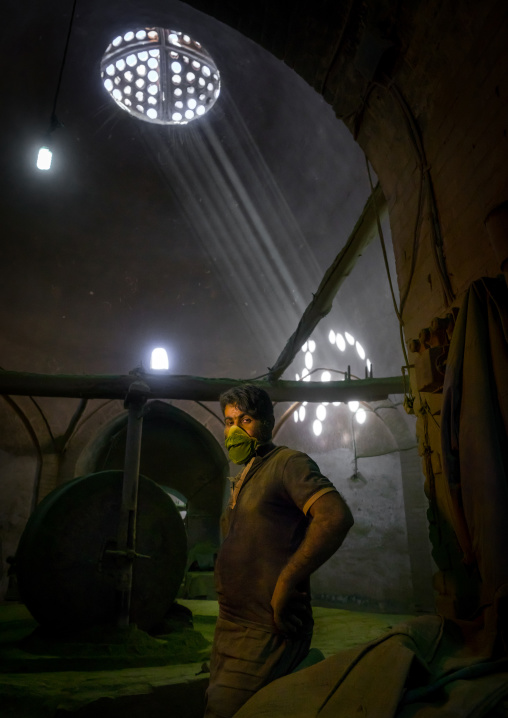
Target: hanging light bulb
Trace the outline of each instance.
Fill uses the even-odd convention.
[[[37,161],[36,165],[39,170],[49,170],[51,166],[52,158],[52,153],[48,146],[41,146],[38,152]]]

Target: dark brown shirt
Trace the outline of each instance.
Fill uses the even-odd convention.
[[[215,569],[215,577],[220,606],[220,613],[223,618],[260,624],[270,630],[275,630],[270,602],[278,577],[289,559],[299,546],[305,534],[309,520],[306,513],[316,498],[329,491],[335,491],[333,484],[321,474],[317,465],[306,454],[283,447],[276,447],[271,444],[258,450],[263,456],[257,456],[245,478],[234,509],[227,509],[226,523],[229,529],[219,552]],[[309,580],[298,589],[306,592],[310,603]]]

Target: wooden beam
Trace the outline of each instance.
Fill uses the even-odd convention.
[[[402,376],[385,378],[329,382],[263,381],[254,381],[223,378],[215,379],[181,375],[135,373],[127,375],[55,375],[20,372],[0,371],[0,395],[14,395],[92,399],[115,399],[124,400],[133,382],[142,382],[149,388],[147,398],[160,398],[178,400],[217,401],[220,394],[233,386],[250,383],[265,389],[274,402],[307,401],[311,402],[360,400],[371,401],[383,399],[392,394],[402,394],[404,389]]]
[[[331,310],[333,301],[341,286],[352,270],[364,250],[377,235],[377,213],[382,221],[387,212],[387,203],[378,183],[365,205],[361,215],[345,245],[326,272],[312,300],[303,314],[295,331],[288,341],[274,365],[270,369],[268,377],[270,381],[277,380],[291,363],[303,345],[307,340],[321,319],[325,317]]]

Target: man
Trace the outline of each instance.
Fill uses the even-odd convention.
[[[306,657],[311,642],[313,622],[310,604],[309,576],[339,548],[353,523],[349,509],[331,482],[320,473],[316,464],[306,455],[271,442],[274,417],[271,400],[265,391],[252,385],[234,387],[219,398],[225,419],[225,443],[232,461],[245,467],[233,483],[229,505],[223,518],[224,539],[216,562],[215,575],[220,610],[213,644],[205,718],[231,718],[256,691],[273,680],[289,673]]]

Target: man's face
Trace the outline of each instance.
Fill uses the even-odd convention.
[[[225,423],[225,437],[232,426],[237,426],[244,430],[247,434],[261,442],[266,440],[266,427],[263,433],[263,423],[258,419],[256,419],[241,410],[235,405],[227,404],[224,411]]]

